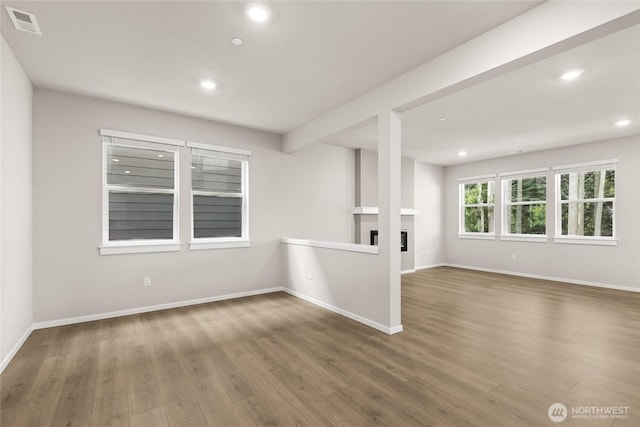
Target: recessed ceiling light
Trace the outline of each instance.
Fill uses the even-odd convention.
[[[165,156],[162,154],[157,154],[157,157],[162,158]]]
[[[459,153],[458,151],[458,156],[461,157],[463,157],[467,155],[467,152],[465,151],[460,151]]]
[[[447,119],[447,117],[445,116],[441,117],[438,119],[441,121],[446,121]]]
[[[208,90],[212,90],[216,88],[216,84],[213,81],[205,79],[206,80],[201,80],[200,84],[203,89]]]
[[[244,43],[242,39],[238,37],[234,37],[231,39],[231,43],[236,46],[240,46]]]
[[[115,162],[119,162],[119,159],[115,158],[113,158],[112,161]]]
[[[130,170],[125,170],[124,173],[126,174],[130,174]]]
[[[248,5],[245,10],[248,17],[257,22],[263,22],[269,19],[270,15],[269,9],[265,6],[261,4],[254,3]]]
[[[582,69],[574,69],[566,71],[561,77],[563,81],[570,81],[575,79],[579,77],[583,74],[584,70]]]
[[[615,126],[619,127],[623,127],[628,126],[631,122],[631,121],[627,119],[622,119],[624,120],[620,120],[615,123]]]

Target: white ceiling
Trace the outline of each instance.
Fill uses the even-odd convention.
[[[402,154],[433,164],[448,165],[600,140],[640,134],[640,24],[603,38],[413,109],[402,115]],[[332,139],[329,143],[356,148],[377,149],[377,131],[374,123]],[[585,70],[582,76],[575,81],[565,82],[559,78],[563,72],[572,68],[580,68]],[[613,126],[616,121],[624,118],[632,120],[631,126],[623,128]],[[458,156],[458,151],[466,151],[468,155],[462,158]]]
[[[2,33],[35,86],[50,88],[115,100],[282,133],[287,132],[377,86],[536,6],[540,1],[307,1],[268,2],[274,18],[266,24],[251,23],[244,15],[244,1],[157,2],[139,1],[43,1],[39,2],[8,0],[0,3],[36,14],[43,36],[36,36],[13,29],[5,9],[0,10]],[[204,93],[197,82],[205,76],[217,82],[219,88],[210,93]],[[233,36],[241,37],[245,43],[240,48],[230,43]]]

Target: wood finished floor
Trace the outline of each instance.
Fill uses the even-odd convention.
[[[604,420],[565,420],[560,426],[640,426],[640,295],[636,294],[442,267],[403,276],[402,301],[404,332],[391,337],[283,293],[266,295],[35,331],[0,377],[2,426],[286,426],[552,426],[546,410],[555,401],[571,406],[629,406],[628,419]]]

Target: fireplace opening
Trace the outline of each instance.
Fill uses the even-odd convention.
[[[401,252],[407,252],[408,250],[408,236],[407,238],[408,233],[407,230],[401,230]],[[370,244],[376,246],[378,245],[378,230],[371,230],[370,233]]]

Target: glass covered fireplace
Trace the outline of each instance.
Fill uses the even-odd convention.
[[[401,230],[401,252],[405,252],[408,251],[408,245],[407,230]],[[370,233],[370,244],[373,245],[377,246],[378,244],[378,230],[371,230]]]

